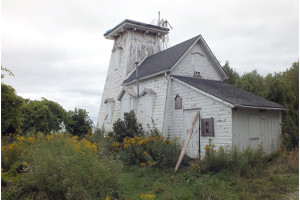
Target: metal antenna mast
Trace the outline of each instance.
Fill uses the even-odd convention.
[[[162,27],[163,28],[169,28],[173,29],[169,22],[167,20],[163,19],[160,18],[160,11],[158,11],[158,18],[157,20],[153,20],[151,23],[151,24]],[[161,38],[161,42],[162,50],[164,50],[170,47],[169,37],[168,34],[166,35]]]

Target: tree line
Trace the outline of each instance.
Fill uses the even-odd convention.
[[[228,77],[228,79],[224,81],[230,84],[264,98],[285,106],[287,110],[283,112],[282,119],[283,124],[282,129],[282,140],[283,146],[289,149],[293,148],[298,147],[299,143],[299,62],[294,62],[291,67],[282,72],[272,74],[268,74],[265,76],[259,75],[255,69],[251,72],[245,73],[241,76],[231,67],[228,61],[227,61],[223,68]]]
[[[1,83],[1,132],[2,136],[12,134],[16,134],[23,135],[32,133],[33,134],[39,132],[48,133],[62,131],[66,131],[74,135],[82,136],[83,135],[92,132],[93,124],[92,120],[89,118],[88,113],[85,109],[75,108],[74,111],[67,111],[59,104],[43,97],[41,100],[35,100],[25,99],[17,95],[15,89],[7,84]],[[12,72],[5,68],[1,67],[2,72],[7,72],[13,76]],[[4,78],[4,74],[2,73],[0,78]]]

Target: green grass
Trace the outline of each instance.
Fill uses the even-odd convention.
[[[141,168],[135,167],[124,170],[119,176],[120,192],[124,197],[124,199],[136,200],[141,198],[141,194],[150,194],[155,195],[155,199],[169,200],[178,199],[182,200],[199,199],[277,199],[281,199],[288,194],[298,190],[299,182],[298,183],[299,177],[298,173],[270,174],[268,169],[264,170],[262,174],[258,177],[249,178],[241,177],[235,173],[225,171],[214,174],[201,174],[189,171],[190,170],[182,170],[176,173],[170,170],[158,170],[150,168]]]

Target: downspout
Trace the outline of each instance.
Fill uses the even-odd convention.
[[[136,66],[136,80],[137,92],[137,96],[139,99],[139,83],[138,74],[139,76],[138,71],[138,62],[135,62]]]

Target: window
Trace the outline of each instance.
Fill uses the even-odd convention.
[[[142,96],[144,100],[143,101],[144,112],[143,110],[144,116],[144,122],[147,126],[147,124],[151,125],[153,122],[152,116],[153,114],[155,98],[156,93],[152,89],[148,89],[146,88],[141,92],[141,96]]]
[[[194,76],[200,77],[202,76],[201,71],[202,71],[201,68],[201,61],[202,57],[204,57],[203,55],[197,52],[195,52],[194,54],[193,52],[192,59],[192,63],[194,71]]]
[[[106,104],[106,115],[105,119],[107,123],[111,123],[112,119],[112,116],[114,108],[114,100],[111,98],[107,99],[103,102]]]
[[[175,109],[182,109],[182,98],[177,94],[175,98]]]
[[[212,136],[213,138],[214,134],[214,118],[204,118],[202,119],[201,120],[201,136]]]
[[[129,111],[134,110],[135,112],[136,106],[136,98],[132,97],[126,93],[125,93],[121,100],[120,105],[120,117],[123,121],[124,119],[124,113],[131,112]]]
[[[120,47],[116,47],[113,51],[113,65],[115,70],[119,69],[121,57],[121,52],[122,48]]]
[[[145,124],[153,124],[150,122],[152,122],[153,106],[153,100],[152,95],[146,95],[144,99],[144,120]]]
[[[130,97],[125,98],[123,97],[121,101],[121,110],[120,114],[122,115],[120,117],[123,121],[124,119],[124,113],[129,112],[130,112],[131,108],[130,110]]]

